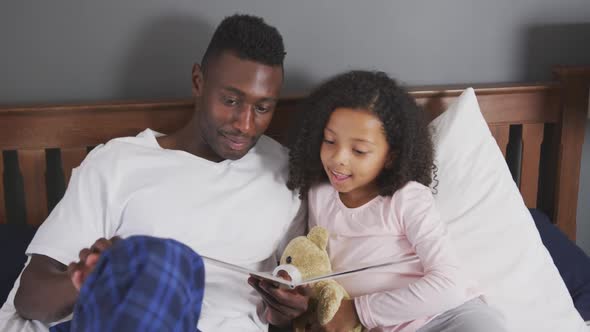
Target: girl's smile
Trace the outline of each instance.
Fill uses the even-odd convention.
[[[352,177],[351,176],[351,175],[344,174],[333,170],[329,170],[329,173],[332,178],[333,178],[333,182],[342,182]]]

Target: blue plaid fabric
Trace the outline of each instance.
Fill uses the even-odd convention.
[[[74,317],[69,327],[67,324],[55,326],[51,331],[83,331],[88,332],[101,331],[197,331],[197,324],[201,309],[204,289],[204,267],[201,257],[188,247],[174,240],[142,236],[134,236],[118,242],[102,254],[95,269],[85,282],[82,288],[77,302],[74,308]]]

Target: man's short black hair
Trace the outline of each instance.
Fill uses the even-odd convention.
[[[241,59],[249,60],[272,66],[282,66],[286,52],[285,51],[282,37],[277,29],[265,23],[262,18],[249,15],[234,14],[236,15],[227,17],[221,22],[215,31],[207,49],[202,59],[202,68],[206,72],[207,63],[216,56],[226,51],[232,52]]]

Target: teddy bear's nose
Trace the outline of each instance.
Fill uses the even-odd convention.
[[[296,284],[301,282],[302,278],[302,277],[301,273],[295,265],[291,264],[283,264],[278,266],[273,270],[272,275],[276,277],[282,278],[290,281]]]
[[[292,281],[292,279],[290,275],[284,270],[281,270],[277,272],[277,276],[286,280],[291,281]]]

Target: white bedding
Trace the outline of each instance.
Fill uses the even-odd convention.
[[[545,332],[565,331],[572,332],[589,330],[574,307],[573,302],[548,252],[542,243],[537,229],[506,164],[505,160],[482,115],[473,89],[467,89],[449,109],[430,124],[433,130],[439,181],[435,198],[443,221],[448,223],[451,236],[464,265],[481,285],[488,303],[503,313],[510,331],[526,331]]]

